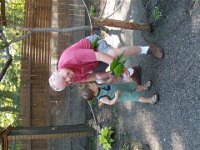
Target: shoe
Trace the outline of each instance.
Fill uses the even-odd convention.
[[[149,90],[150,86],[151,88],[152,82],[150,79],[149,81],[147,81],[144,85],[143,91],[144,90]]]
[[[134,81],[139,85],[141,85],[141,68],[139,67],[133,67],[134,71],[133,75],[131,76]]]
[[[164,55],[164,53],[162,49],[158,47],[154,44],[151,44],[149,47],[147,54],[151,54],[152,55],[156,58],[159,59],[163,59]]]
[[[151,104],[155,104],[158,100],[158,95],[156,94],[154,95],[150,98],[150,102]]]

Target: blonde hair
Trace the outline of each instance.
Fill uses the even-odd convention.
[[[85,86],[82,86],[81,90],[81,94],[82,98],[84,98],[86,100],[90,100],[94,98],[95,96],[94,97],[94,92],[90,89],[88,85],[83,85]]]
[[[61,91],[65,89],[65,87],[61,88],[58,88],[56,85],[56,81],[59,80],[60,76],[57,71],[55,72],[50,76],[49,80],[49,84],[52,88],[53,89],[56,91]]]

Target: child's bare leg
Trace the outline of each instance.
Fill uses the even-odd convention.
[[[141,85],[137,85],[136,87],[136,91],[140,91],[144,90],[144,86]]]
[[[150,80],[146,82],[143,86],[141,85],[137,85],[136,87],[136,91],[148,90],[151,86],[152,84],[152,80],[151,82]]]
[[[139,98],[139,102],[146,103],[151,103],[151,100],[152,99],[148,98],[142,96]]]
[[[158,99],[158,95],[156,94],[152,96],[153,97],[147,98],[142,96],[139,98],[139,102],[146,103],[155,104]]]

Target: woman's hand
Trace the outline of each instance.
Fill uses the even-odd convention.
[[[126,68],[125,67],[125,71],[123,75],[125,82],[133,82],[133,79],[131,78],[129,70]]]
[[[130,77],[130,73],[127,68],[123,69],[125,70],[123,75],[125,78],[129,78]]]

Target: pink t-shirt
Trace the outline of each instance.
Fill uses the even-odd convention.
[[[87,74],[91,71],[97,66],[98,62],[96,59],[95,53],[93,49],[89,49],[91,44],[87,39],[83,39],[78,42],[69,47],[70,48],[65,49],[61,55],[60,60],[59,58],[58,68],[68,68],[75,72],[75,77],[74,82],[78,82],[87,79]]]

